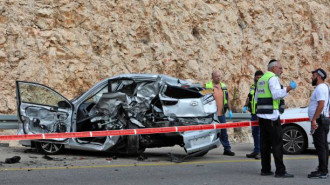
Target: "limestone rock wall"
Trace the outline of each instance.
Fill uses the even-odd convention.
[[[266,65],[271,58],[280,59],[284,68],[282,79],[283,85],[287,85],[292,78],[298,82],[298,88],[286,99],[287,107],[306,106],[312,90],[310,83],[311,70],[320,66],[330,74],[330,44],[329,40],[330,16],[330,0],[212,0],[92,0],[88,1],[72,0],[0,0],[0,114],[16,114],[15,80],[31,81],[44,84],[53,88],[68,98],[72,98],[83,92],[99,81],[107,77],[123,73],[161,73],[185,79],[192,79],[202,84],[210,79],[210,74],[213,69],[221,69],[223,81],[228,85],[232,97],[234,110],[240,111],[248,92],[254,72],[259,69],[266,70]]]

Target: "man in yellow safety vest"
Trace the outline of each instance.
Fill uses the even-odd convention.
[[[205,88],[208,89],[214,89],[214,95],[218,109],[218,118],[221,124],[222,123],[226,123],[226,119],[225,115],[227,108],[229,111],[229,118],[233,117],[232,116],[232,113],[230,103],[230,101],[226,84],[220,82],[220,72],[216,70],[212,72],[212,80],[209,82],[205,84]],[[235,153],[231,151],[231,147],[228,138],[227,129],[221,129],[220,134],[220,140],[224,148],[224,155],[234,156],[236,154]]]
[[[282,88],[278,78],[279,78],[283,71],[282,66],[280,62],[276,60],[271,60],[268,65],[268,71],[258,80],[257,85],[255,96],[255,100],[257,100],[257,109],[256,111],[259,123],[260,129],[261,151],[261,175],[264,176],[272,175],[274,174],[271,170],[271,153],[273,153],[276,169],[275,173],[275,177],[284,178],[290,178],[294,177],[294,175],[287,173],[285,166],[283,162],[283,153],[282,149],[283,145],[282,136],[282,129],[280,119],[281,105],[281,101],[291,90],[295,89],[297,85],[294,81],[291,81],[289,86]]]
[[[250,91],[246,100],[245,106],[243,108],[242,112],[245,113],[248,109],[251,114],[251,121],[257,121],[256,110],[256,106],[257,102],[255,101],[255,97],[256,85],[257,81],[263,76],[263,72],[260,70],[259,70],[255,72],[254,78],[254,82],[250,87]],[[252,134],[254,142],[254,149],[252,153],[248,154],[246,154],[246,157],[251,158],[259,159],[261,158],[260,153],[260,127],[258,126],[251,126]]]

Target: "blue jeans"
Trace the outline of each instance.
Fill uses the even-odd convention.
[[[254,139],[254,148],[253,152],[256,153],[260,153],[260,127],[258,126],[251,126],[253,139]],[[259,118],[255,115],[257,114],[251,114],[251,121],[257,121],[258,119]]]
[[[231,151],[231,147],[228,139],[227,129],[221,129],[220,134],[220,141],[222,144],[224,148],[224,151]],[[222,123],[226,123],[226,119],[225,115],[221,116],[218,116],[218,118],[221,124]]]

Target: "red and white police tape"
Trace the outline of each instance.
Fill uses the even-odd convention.
[[[151,128],[133,129],[119,130],[94,131],[80,132],[55,133],[36,134],[16,135],[0,135],[0,140],[27,140],[44,139],[67,138],[93,137],[109,136],[122,135],[130,135],[151,134],[162,133],[181,132],[188,131],[209,130],[213,129],[234,128],[252,126],[257,126],[259,121],[244,121],[242,122],[235,122],[219,124],[198,125],[184,126],[167,127]],[[309,121],[309,118],[295,118],[293,119],[281,119],[281,123],[285,124],[298,122]]]

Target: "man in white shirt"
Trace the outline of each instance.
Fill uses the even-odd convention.
[[[308,115],[311,122],[311,133],[313,137],[314,143],[318,156],[319,165],[317,170],[312,172],[308,174],[308,178],[328,178],[328,172],[329,148],[327,140],[327,136],[329,132],[329,89],[328,85],[324,83],[325,78],[327,77],[326,73],[323,69],[319,68],[312,72],[312,85],[316,87],[311,96],[310,103],[308,107]]]
[[[280,114],[284,109],[284,103],[283,98],[288,95],[288,92],[296,88],[297,84],[293,81],[291,81],[289,86],[282,88],[279,82],[279,78],[282,73],[282,66],[280,62],[276,60],[271,60],[268,65],[268,71],[259,79],[257,83],[257,87],[255,97],[257,104],[256,111],[259,123],[260,128],[261,154],[261,166],[262,164],[261,175],[264,176],[272,175],[274,174],[271,170],[271,151],[274,157],[276,169],[275,173],[275,177],[285,178],[289,178],[294,177],[294,175],[287,173],[285,166],[283,162],[283,152],[282,129],[280,119]]]

